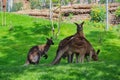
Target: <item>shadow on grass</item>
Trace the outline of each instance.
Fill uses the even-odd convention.
[[[37,44],[45,43],[45,36],[41,36],[42,32],[33,33],[33,32],[37,26],[37,24],[35,28],[23,28],[23,26],[15,26],[15,30],[9,32],[9,34],[2,37],[1,40],[0,45],[1,43],[0,50],[1,57],[0,55],[0,78],[3,80],[13,80],[17,78],[21,78],[25,79],[27,78],[29,80],[32,76],[34,80],[35,79],[39,79],[44,80],[42,79],[48,80],[52,79],[55,80],[59,79],[60,80],[77,80],[81,79],[90,80],[105,80],[109,79],[114,80],[112,79],[118,80],[120,79],[119,74],[120,69],[119,68],[119,60],[120,53],[119,51],[120,47],[119,45],[115,45],[108,40],[115,39],[117,39],[116,35],[110,32],[107,32],[105,36],[104,34],[102,41],[103,40],[102,44],[97,43],[99,42],[96,34],[101,34],[101,32],[94,31],[90,32],[91,33],[87,35],[89,39],[90,42],[93,43],[93,46],[96,47],[99,45],[101,49],[101,52],[99,56],[100,60],[104,62],[97,62],[81,64],[71,64],[67,65],[67,64],[55,66],[52,66],[40,65],[46,63],[50,64],[52,60],[53,60],[55,56],[56,48],[57,44],[51,48],[48,55],[49,55],[49,59],[47,60],[41,60],[39,65],[33,66],[31,65],[27,67],[22,67],[20,66],[24,64],[27,54],[27,53],[30,47]],[[59,63],[62,64],[62,63],[63,62]]]
[[[46,36],[48,36],[48,34],[45,35],[39,34],[34,33],[32,30],[33,30],[37,27],[33,28],[26,28],[25,26],[25,28],[22,26],[14,26],[14,29],[10,31],[8,31],[8,34],[3,36],[0,40],[0,56],[1,54],[0,59],[0,63],[1,61],[0,65],[21,65],[21,62],[23,65],[23,60],[24,62],[27,55],[27,53],[31,46],[42,44],[46,43]]]
[[[4,67],[1,69],[0,67],[0,77],[2,80],[6,80],[23,79],[30,80],[28,79],[33,79],[50,80],[78,80],[82,79],[89,80],[87,79],[92,80],[102,80],[100,79],[104,80],[109,79],[114,80],[112,79],[118,80],[120,79],[119,74],[119,70],[120,70],[118,66],[119,65],[117,65],[113,63],[112,64],[103,62],[90,62],[92,63],[76,64],[65,64],[53,66],[42,65],[32,66],[33,65],[25,67],[17,66],[12,67],[8,68],[9,67]]]

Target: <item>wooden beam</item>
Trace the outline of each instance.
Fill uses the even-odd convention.
[[[6,6],[7,0],[2,0],[3,4],[3,5],[2,8],[3,6],[3,11],[6,12]]]

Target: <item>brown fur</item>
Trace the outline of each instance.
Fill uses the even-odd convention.
[[[77,33],[62,40],[59,45],[58,48],[56,56],[53,62],[52,63],[52,64],[56,64],[60,62],[61,58],[60,56],[64,57],[68,56],[68,62],[72,62],[73,58],[73,52],[77,53],[76,54],[76,62],[78,62],[78,56],[80,53],[81,57],[80,61],[83,62],[84,60],[83,59],[84,55],[85,57],[88,61],[87,56],[89,56],[93,58],[93,60],[97,60],[98,58],[94,49],[87,39],[84,37],[83,28],[82,29],[83,25],[84,22],[83,22],[80,24],[75,23],[77,26]],[[67,48],[64,47],[67,43],[68,45],[68,43],[70,44],[65,47]],[[69,50],[67,46],[71,46],[73,47],[69,47]],[[98,50],[97,52],[98,54],[100,50]],[[56,60],[58,56],[58,60],[56,62]],[[70,42],[71,42],[73,43],[69,43]],[[61,51],[62,50],[64,51]],[[62,53],[63,52],[65,53]]]
[[[27,58],[25,65],[32,64],[38,64],[39,63],[39,59],[44,55],[44,57],[48,58],[47,57],[47,51],[49,50],[50,46],[54,44],[52,40],[53,39],[48,39],[47,37],[47,41],[46,44],[35,46],[34,46],[29,50]]]
[[[55,55],[58,55],[59,49],[60,51],[63,47],[64,49],[64,47],[69,41],[70,40],[77,34],[75,34],[70,36],[69,36],[62,40],[60,42],[56,53],[58,53]],[[80,28],[81,29],[80,36],[84,37],[83,30],[82,28],[81,28],[83,24],[85,23],[83,22],[80,24],[75,23],[77,26],[77,30],[75,31],[79,32]],[[68,55],[68,62],[72,62],[73,55],[73,53],[71,57],[68,53],[70,51],[66,51],[62,56],[62,58],[66,58]],[[58,60],[58,64],[59,62],[61,60]],[[77,54],[76,56],[78,56]],[[72,58],[69,58],[70,57]],[[61,58],[60,57],[60,59],[61,59]]]
[[[62,55],[67,51],[68,51],[68,54],[71,55],[73,54],[71,53],[78,53],[80,56],[80,62],[84,62],[84,56],[86,52],[87,49],[86,42],[82,39],[83,38],[78,35],[76,35],[73,39],[69,40],[69,42],[65,45],[64,45],[62,49],[58,51],[58,56],[57,54],[53,62],[51,63],[53,64],[57,64],[59,60],[60,60]],[[81,45],[78,45],[79,44]]]
[[[58,48],[56,56],[53,62],[51,63],[54,64],[58,63],[59,60],[60,62],[61,56],[65,53],[63,52],[68,52],[69,55],[72,55],[73,51],[74,52],[78,53],[76,52],[80,53],[80,50],[83,51],[83,54],[81,51],[81,55],[84,54],[85,45],[84,47],[84,45],[82,46],[77,45],[80,43],[78,42],[82,42],[82,44],[85,44],[84,40],[83,42],[81,41],[82,39],[81,35],[84,35],[82,33],[83,29],[82,31],[82,26],[84,22],[80,24],[80,26],[78,26],[78,24],[74,23],[77,25],[77,32],[75,35],[74,34],[72,38],[69,39],[71,40],[65,41],[68,43],[63,43],[65,44],[61,46],[63,47],[59,47],[59,50]],[[77,40],[77,44],[75,43]],[[68,38],[69,38],[69,37],[68,36]],[[74,43],[74,41],[75,41],[75,42]]]

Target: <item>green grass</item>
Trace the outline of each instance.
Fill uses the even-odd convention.
[[[105,26],[101,23],[94,23],[87,21],[85,23],[84,28],[84,32],[86,37],[91,43],[94,47],[96,49],[100,48],[101,50],[100,54],[99,55],[99,61],[95,62],[94,61],[88,62],[86,62],[82,64],[78,64],[74,63],[70,64],[67,63],[67,60],[62,59],[60,64],[58,65],[49,65],[52,61],[54,59],[59,41],[64,38],[75,33],[76,29],[75,25],[72,23],[62,23],[60,35],[59,35],[58,39],[54,39],[54,41],[55,45],[51,46],[50,50],[48,52],[48,59],[46,60],[43,58],[41,59],[39,64],[37,65],[30,65],[26,67],[21,66],[25,63],[25,62],[28,50],[34,45],[43,44],[46,42],[46,37],[51,37],[52,35],[51,31],[50,30],[50,23],[48,20],[35,18],[23,15],[9,14],[7,12],[7,25],[2,27],[1,22],[1,17],[0,20],[0,80],[120,80],[120,61],[120,40],[117,30],[116,32],[116,27],[113,27],[112,30],[105,32],[103,30],[103,26]],[[9,29],[12,24],[13,28],[15,28],[11,31],[9,31]],[[101,42],[98,40],[101,39]],[[98,37],[102,36],[101,37],[101,38]]]

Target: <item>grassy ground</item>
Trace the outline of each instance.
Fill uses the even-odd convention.
[[[49,23],[50,23],[48,20],[32,18],[32,17],[20,15],[11,14],[7,14],[7,25],[5,26],[1,26],[1,17],[0,20],[0,80],[120,80],[120,67],[119,69],[120,63],[120,41],[119,34],[116,30],[116,27],[110,29],[112,30],[105,32],[103,31],[103,27],[104,25],[100,23],[94,23],[86,21],[84,27],[84,32],[86,36],[86,37],[91,43],[94,47],[96,49],[100,48],[101,50],[100,54],[99,55],[99,61],[95,62],[94,61],[88,62],[86,62],[82,64],[78,64],[74,63],[70,64],[67,63],[67,60],[62,60],[60,64],[58,65],[49,65],[52,61],[54,59],[59,41],[67,36],[74,34],[76,29],[75,25],[72,23],[62,23],[61,32],[58,38],[59,39],[54,39],[55,46],[51,46],[51,47],[49,51],[48,52],[48,59],[46,60],[43,58],[41,59],[39,64],[37,65],[30,65],[26,67],[21,66],[25,63],[25,62],[28,50],[29,50],[31,46],[37,45],[40,44],[44,44],[46,41],[46,37],[51,37],[52,34],[50,30],[51,30]],[[11,29],[12,26],[12,31]]]

